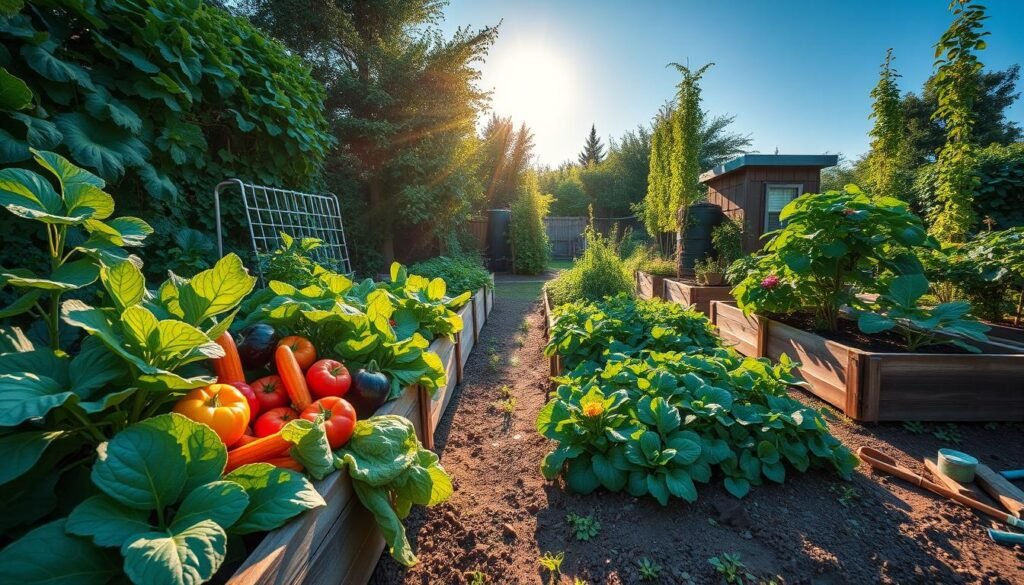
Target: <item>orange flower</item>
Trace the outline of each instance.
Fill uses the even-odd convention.
[[[586,404],[582,405],[582,409],[585,416],[590,417],[596,417],[601,415],[604,411],[604,407],[602,403],[598,401],[593,402],[589,402]]]

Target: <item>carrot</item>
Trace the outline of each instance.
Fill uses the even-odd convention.
[[[313,402],[303,373],[291,348],[286,345],[281,345],[276,349],[275,358],[277,370],[287,393],[293,404],[300,412]]]
[[[236,448],[229,450],[226,468],[227,473],[243,465],[260,462],[264,462],[284,456],[292,446],[292,443],[283,438],[279,431],[268,436],[256,439]]]
[[[289,469],[300,472],[304,472],[304,468],[301,463],[300,463],[290,456],[284,456],[267,460],[266,462],[274,465],[278,467]]]
[[[232,449],[240,447],[257,440],[256,436],[249,434],[243,434],[235,443],[230,446]]]
[[[238,351],[235,343],[230,333],[226,332],[216,339],[216,343],[224,349],[225,357],[211,360],[214,369],[219,383],[245,382],[245,378]]]

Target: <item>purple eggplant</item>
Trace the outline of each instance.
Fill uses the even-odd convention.
[[[355,409],[360,420],[373,416],[377,409],[385,403],[390,395],[391,385],[387,376],[378,370],[376,362],[372,359],[366,368],[360,368],[352,377],[351,387],[344,397]]]
[[[273,360],[277,345],[280,340],[280,336],[270,324],[258,323],[244,328],[240,333],[236,342],[238,353],[244,369],[253,370],[265,367]]]

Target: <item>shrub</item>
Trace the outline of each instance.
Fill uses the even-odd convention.
[[[557,278],[550,281],[545,285],[551,301],[555,305],[581,300],[597,300],[622,293],[632,294],[634,288],[633,275],[617,252],[614,231],[608,238],[602,235],[591,226],[585,230],[586,250],[570,269],[561,271]]]
[[[442,278],[447,284],[449,294],[457,295],[466,292],[474,293],[479,289],[492,286],[490,274],[483,266],[479,257],[464,254],[450,257],[442,256],[433,258],[414,264],[409,269],[411,273],[430,278]]]
[[[524,177],[517,191],[517,196],[511,207],[510,237],[514,259],[514,272],[524,274],[540,274],[545,271],[550,259],[550,251],[544,221],[551,203],[551,196],[540,194],[536,176],[529,172]]]
[[[672,277],[676,276],[676,266],[674,260],[662,258],[655,248],[651,248],[637,247],[624,261],[628,273],[632,274],[638,271],[641,271],[655,276]]]
[[[210,234],[214,225],[211,191],[218,182],[234,176],[260,183],[302,189],[313,188],[331,140],[324,115],[322,89],[303,62],[243,20],[205,2],[170,0],[151,3],[105,0],[101,2],[28,2],[14,16],[0,18],[0,62],[14,78],[22,82],[24,102],[4,105],[0,110],[0,163],[32,164],[29,147],[54,151],[97,174],[118,191],[118,205],[136,214],[172,220],[154,236],[153,247],[170,249],[176,228],[187,226]],[[243,249],[240,198],[224,200],[225,233],[236,248]],[[7,261],[30,241],[5,229],[2,261]],[[153,273],[162,273],[165,266],[150,266]]]
[[[732,218],[726,218],[726,220],[712,230],[712,243],[718,260],[725,265],[729,265],[742,256],[742,238],[743,232],[742,223]]]

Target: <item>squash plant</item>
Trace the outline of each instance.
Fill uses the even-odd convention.
[[[812,310],[818,327],[833,332],[838,328],[841,308],[858,304],[857,294],[878,292],[886,279],[878,278],[884,274],[923,274],[923,268],[915,253],[921,248],[936,248],[938,244],[928,236],[919,218],[912,213],[904,202],[890,197],[870,197],[853,185],[847,185],[844,190],[801,196],[784,207],[780,215],[785,227],[765,235],[769,240],[760,255],[741,264],[747,272],[732,291],[743,312],[790,313],[800,310]]]

